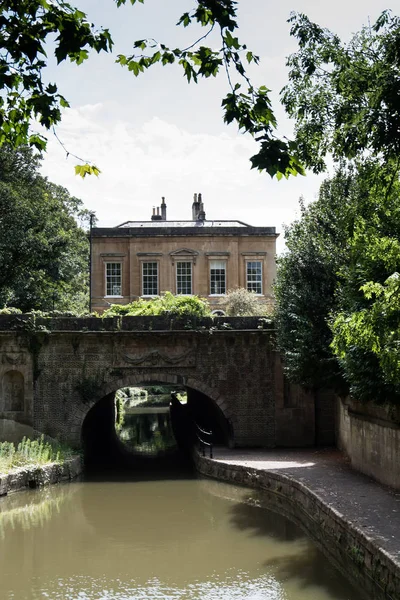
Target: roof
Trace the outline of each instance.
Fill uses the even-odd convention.
[[[147,228],[151,227],[152,228],[181,228],[194,227],[198,228],[203,227],[211,228],[224,227],[251,227],[251,226],[241,221],[219,220],[176,221],[150,220],[152,221],[127,221],[117,226],[117,228],[136,228],[140,227]]]
[[[106,237],[110,238],[133,237],[170,237],[199,236],[253,236],[258,237],[267,236],[277,238],[279,234],[276,233],[275,227],[267,227],[253,226],[238,220],[214,220],[166,221],[161,220],[139,221],[127,221],[119,225],[113,227],[93,228],[91,234],[93,238]]]

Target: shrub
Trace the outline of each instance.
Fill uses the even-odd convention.
[[[20,309],[13,307],[5,307],[1,309],[0,310],[0,315],[11,315],[22,314],[22,312]]]
[[[209,316],[211,313],[209,305],[207,301],[197,296],[176,296],[169,292],[165,292],[162,296],[158,296],[150,300],[140,299],[129,304],[123,305],[113,305],[103,313],[102,317],[123,316],[152,316],[168,314],[176,316],[196,316],[198,317]]]
[[[228,316],[252,316],[265,315],[267,307],[259,301],[258,297],[254,292],[250,292],[244,288],[237,288],[229,291],[223,301],[225,311]]]

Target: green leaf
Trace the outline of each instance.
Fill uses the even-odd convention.
[[[94,175],[97,177],[101,172],[95,165],[91,165],[87,163],[86,164],[76,165],[75,168],[75,174],[80,176],[84,178],[88,175]]]

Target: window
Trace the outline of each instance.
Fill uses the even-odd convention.
[[[176,262],[176,269],[177,277],[176,281],[177,293],[179,295],[192,295],[192,262]]]
[[[106,262],[106,296],[122,296],[122,266],[120,262],[116,263]]]
[[[226,292],[226,261],[221,261],[211,260],[210,263],[210,295],[224,295]]]
[[[261,295],[262,293],[262,265],[261,261],[247,261],[246,264],[246,274],[247,290],[254,293]]]
[[[158,262],[142,262],[142,296],[154,296],[158,295]]]

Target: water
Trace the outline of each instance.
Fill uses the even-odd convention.
[[[208,480],[176,478],[163,480],[98,482],[81,482],[24,492],[0,500],[0,600],[50,599],[55,600],[237,600],[362,600],[361,596],[329,565],[324,557],[298,527],[281,516],[255,505],[262,497],[259,492]]]

